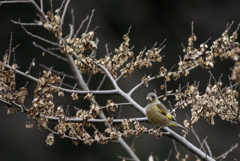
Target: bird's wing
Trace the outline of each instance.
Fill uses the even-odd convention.
[[[157,106],[158,111],[162,114],[166,116],[171,120],[176,122],[176,120],[171,114],[166,111],[168,109],[164,110],[161,110],[160,105],[161,104],[156,104]]]

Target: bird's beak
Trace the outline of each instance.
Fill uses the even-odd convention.
[[[146,99],[150,102],[152,102],[152,98],[147,96]]]

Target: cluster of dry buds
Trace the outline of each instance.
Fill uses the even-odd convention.
[[[138,122],[131,119],[123,119],[119,124],[113,123],[114,117],[110,116],[104,121],[106,128],[104,132],[100,132],[89,120],[94,119],[103,112],[102,107],[93,102],[89,107],[89,110],[78,109],[74,116],[70,117],[64,109],[60,106],[55,109],[55,105],[53,99],[53,93],[58,93],[59,96],[64,96],[64,92],[60,90],[59,85],[62,80],[59,76],[52,73],[51,70],[47,71],[43,71],[43,76],[38,79],[31,108],[27,110],[24,106],[25,97],[28,93],[26,88],[22,87],[19,91],[15,89],[16,84],[15,77],[17,65],[14,63],[9,71],[4,68],[8,61],[8,55],[5,55],[0,65],[0,100],[7,102],[19,108],[23,111],[27,112],[29,118],[37,119],[40,128],[45,128],[52,132],[47,137],[47,144],[52,145],[54,142],[54,134],[58,134],[63,138],[67,137],[72,139],[74,144],[77,145],[79,140],[85,144],[90,145],[95,141],[101,144],[105,144],[109,141],[117,141],[119,137],[129,137],[134,134],[138,136],[146,132],[157,137],[162,137],[162,131],[154,129],[149,130]],[[146,52],[143,49],[134,60],[134,53],[129,47],[130,38],[128,33],[123,36],[123,41],[118,49],[115,49],[115,53],[112,57],[109,53],[103,58],[97,60],[94,55],[84,56],[85,50],[89,49],[94,51],[98,48],[95,40],[94,42],[94,31],[83,33],[80,38],[70,35],[64,38],[62,36],[61,19],[59,15],[59,9],[54,16],[50,10],[47,14],[48,21],[44,22],[44,27],[54,34],[59,39],[59,43],[62,47],[61,52],[75,57],[74,64],[83,73],[90,73],[105,72],[98,64],[106,68],[114,79],[117,79],[117,72],[119,68],[124,77],[132,76],[134,70],[152,66],[152,62],[162,62],[161,50],[164,48],[160,46],[158,48],[154,47]],[[186,86],[185,89],[178,88],[175,93],[176,107],[183,109],[187,106],[191,107],[192,118],[184,121],[185,127],[190,130],[193,124],[197,122],[200,117],[205,118],[209,123],[214,124],[214,116],[219,115],[222,119],[235,123],[239,122],[238,91],[232,86],[222,88],[222,82],[219,80],[213,84],[209,83],[204,94],[200,95],[198,88],[196,84]],[[222,37],[214,41],[209,51],[206,42],[201,44],[199,49],[195,48],[193,45],[197,38],[193,32],[188,41],[188,47],[183,50],[185,54],[183,58],[178,64],[178,69],[174,72],[163,67],[161,67],[158,75],[154,77],[146,76],[141,81],[147,85],[149,80],[155,79],[163,77],[166,82],[180,78],[180,74],[187,76],[190,70],[198,66],[202,66],[203,68],[210,69],[214,67],[214,58],[219,57],[222,59],[231,59],[236,62],[233,68],[231,79],[238,83],[240,82],[239,43],[234,41],[237,39],[237,30],[230,36],[228,36],[229,27],[222,35]],[[108,100],[105,108],[110,113],[114,112],[118,106],[112,100]],[[58,121],[53,131],[48,127],[49,119],[55,117]],[[73,100],[77,100],[79,96],[75,91],[71,95]],[[89,92],[83,99],[89,99],[93,98],[93,93]],[[85,127],[91,127],[95,130],[91,135]],[[130,57],[132,60],[126,64],[126,68],[121,66],[129,60]],[[71,122],[70,119],[77,119],[82,121],[76,122]],[[162,85],[161,90],[166,89],[166,85]],[[8,108],[10,113],[12,108]],[[165,93],[167,95],[172,93]]]

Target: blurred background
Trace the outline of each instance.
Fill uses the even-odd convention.
[[[118,84],[124,91],[128,91],[141,81],[144,74],[150,74],[155,75],[159,72],[159,68],[163,66],[169,69],[179,61],[179,55],[183,56],[182,45],[187,46],[187,40],[191,33],[191,24],[194,20],[194,32],[198,38],[194,46],[198,48],[200,44],[210,38],[209,47],[215,39],[219,38],[226,28],[227,23],[235,22],[230,30],[230,34],[236,29],[240,19],[239,0],[227,0],[178,1],[168,0],[150,1],[140,0],[136,1],[96,0],[72,0],[69,5],[63,27],[63,36],[69,35],[69,25],[72,21],[71,13],[71,9],[74,9],[75,21],[75,28],[78,28],[82,21],[87,15],[91,15],[93,8],[95,10],[89,30],[92,30],[99,26],[95,33],[95,39],[97,36],[100,41],[98,45],[97,58],[102,58],[106,53],[105,45],[108,44],[108,51],[114,53],[114,48],[118,48],[123,41],[122,36],[128,32],[128,28],[132,26],[130,34],[130,46],[135,46],[133,50],[136,56],[139,52],[145,48],[150,49],[156,41],[159,45],[164,39],[168,40],[164,43],[166,46],[160,55],[165,55],[161,63],[155,63],[152,68],[143,68],[142,70],[134,72],[133,76],[126,78],[121,78]],[[20,113],[8,115],[4,104],[0,103],[0,157],[2,161],[23,160],[28,161],[33,160],[37,161],[44,160],[93,160],[122,160],[117,157],[119,156],[128,158],[129,156],[119,144],[111,142],[105,145],[100,145],[96,143],[89,147],[79,142],[79,146],[75,146],[69,139],[61,139],[55,135],[55,142],[52,146],[48,146],[45,141],[49,132],[45,130],[39,131],[36,123],[26,117],[26,113]],[[27,71],[31,62],[35,58],[36,66],[32,68],[30,74],[38,78],[43,69],[40,64],[51,67],[56,70],[71,74],[70,70],[67,63],[46,53],[44,57],[41,50],[33,46],[32,41],[47,48],[52,46],[41,41],[26,34],[20,26],[12,23],[10,20],[16,21],[20,18],[22,22],[30,23],[40,19],[36,15],[36,11],[31,4],[26,3],[22,4],[2,4],[0,7],[0,33],[1,37],[0,54],[2,58],[5,52],[9,48],[10,36],[13,32],[12,43],[13,47],[20,44],[16,51],[16,62],[20,66],[19,70],[23,71]],[[229,149],[233,145],[240,142],[238,135],[240,131],[239,125],[233,124],[222,120],[217,116],[215,116],[215,126],[208,124],[202,117],[194,127],[201,141],[207,137],[207,141],[212,151],[213,156],[219,156]],[[151,154],[161,160],[167,159],[170,149],[172,153],[170,160],[175,160],[175,152],[172,140],[164,136],[160,139],[144,134],[136,139],[134,135],[124,140],[130,145],[133,145],[137,156],[142,160],[146,160]],[[168,90],[178,88],[178,84],[186,85],[189,81],[189,84],[193,84],[195,80],[200,82],[200,90],[203,94],[209,79],[208,70],[199,67],[191,71],[189,77],[182,77],[177,82],[171,81],[168,85]],[[143,107],[146,106],[146,95],[155,89],[157,90],[158,96],[165,93],[159,89],[160,85],[164,83],[163,79],[159,79],[149,83],[149,87],[141,87],[133,94],[133,98]],[[221,61],[217,57],[214,69],[210,69],[217,80],[223,72],[222,82],[224,87],[229,84],[228,75],[232,74],[230,70],[233,65],[230,60]],[[70,96],[66,94],[64,98],[54,97],[56,107],[63,104],[65,109],[69,106],[88,109],[89,103],[85,101],[80,97],[78,101],[72,101]],[[42,27],[36,26],[26,26],[27,30],[35,34],[52,41],[56,41],[54,35]],[[121,117],[127,118],[141,117],[140,113],[130,107],[122,107]],[[96,99],[100,105],[104,106],[109,98],[115,102],[123,102],[124,100],[116,96],[96,96]],[[185,109],[177,111],[177,119],[179,123],[183,124],[183,120],[186,119],[186,113],[190,117],[190,106]],[[31,104],[33,91],[36,87],[36,83],[28,81],[29,94],[25,106],[30,108]],[[97,73],[90,82],[90,89],[97,89],[103,75]],[[189,160],[196,160],[195,156],[190,153],[187,149],[180,144],[176,143],[181,158],[187,154],[191,154]],[[227,160],[240,159],[239,154],[239,147],[227,156]],[[28,80],[22,76],[17,76],[17,88],[25,85]],[[187,139],[198,147],[201,147],[191,132]],[[45,14],[50,8],[50,2],[47,0],[43,2]],[[62,1],[53,0],[53,6],[54,10],[61,6]],[[111,89],[110,81],[106,80],[101,89]],[[34,123],[34,128],[30,129],[25,128],[25,122],[30,122]],[[64,82],[74,86],[74,80],[66,78]],[[181,130],[176,128],[171,129],[181,134]],[[87,24],[86,22],[80,33],[85,31]],[[168,98],[174,106],[174,98]],[[162,102],[169,108],[168,101]],[[118,116],[119,108],[113,116]],[[84,75],[86,82],[89,75]],[[145,125],[152,128],[150,124]]]

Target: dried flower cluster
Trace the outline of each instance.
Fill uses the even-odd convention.
[[[231,79],[236,82],[239,83],[240,83],[240,61],[237,61],[234,65],[233,67]]]
[[[133,133],[134,135],[133,127],[132,129],[129,125],[133,122],[132,121],[131,119],[127,119],[122,121],[122,125],[121,125],[123,129],[124,132],[123,135],[126,139],[127,138],[131,136]]]
[[[32,102],[32,106],[28,111],[28,117],[31,118],[35,118],[36,116],[41,114],[45,116],[55,116],[54,111],[54,107],[53,94],[51,93],[55,92],[59,92],[61,91],[57,88],[52,87],[48,86],[54,84],[61,82],[61,78],[59,76],[55,75],[53,75],[49,69],[49,71],[45,71],[44,69],[43,73],[44,73],[43,77],[42,77],[39,79],[38,80],[36,89],[34,91],[34,98]]]
[[[109,134],[110,138],[111,141],[115,141],[115,143],[118,139],[118,138],[122,136],[121,132],[119,131],[117,131],[112,128],[108,128],[104,130],[106,131],[105,132]]]
[[[129,48],[129,43],[130,39],[127,34],[123,36],[123,38],[124,42],[121,43],[119,48],[114,50],[116,53],[112,58],[111,60],[110,55],[106,55],[104,60],[101,59],[97,61],[106,67],[114,78],[116,79],[117,77],[117,73],[116,73],[118,68],[122,65],[131,57],[133,57],[134,54],[133,53]]]
[[[142,136],[140,135],[145,132],[147,129],[145,126],[141,125],[139,125],[141,124],[137,121],[134,122],[136,131],[136,137]]]
[[[159,129],[149,129],[149,130],[148,134],[151,135],[157,136],[155,137],[158,138],[162,137],[162,131]]]
[[[123,75],[124,73],[124,77],[127,77],[132,75],[134,70],[139,69],[140,69],[145,66],[148,67],[152,67],[152,62],[160,62],[162,61],[162,57],[159,55],[162,49],[163,48],[154,48],[150,50],[149,50],[145,53],[145,57],[143,59],[144,51],[141,51],[134,62],[132,61],[127,64],[125,68],[123,68],[120,70]]]
[[[4,61],[0,62],[0,100],[1,102],[3,98],[5,100],[8,102],[15,102],[18,104],[23,105],[24,103],[25,98],[28,94],[28,92],[26,88],[25,87],[21,87],[19,91],[17,90],[16,89],[16,79],[15,72],[14,70],[18,67],[17,64],[13,64],[11,69],[6,71],[5,66],[7,64],[8,58],[8,54],[6,54],[5,56],[4,54],[3,60]],[[12,113],[11,111],[9,107],[9,112]],[[23,110],[22,108],[21,110]]]
[[[51,11],[48,11],[46,17],[51,20],[44,23],[44,27],[49,30],[49,31],[54,33],[56,38],[60,38],[58,37],[62,36],[61,20],[60,16],[59,15],[59,10],[58,8],[55,12],[58,14],[54,15],[53,14]]]
[[[215,115],[219,115],[222,120],[226,120],[231,122],[233,123],[237,123],[237,120],[240,119],[238,115],[238,100],[237,102],[238,93],[237,91],[232,89],[232,87],[228,87],[222,88],[222,82],[220,81],[213,85],[211,84],[207,85],[206,92],[200,96],[197,85],[191,85],[186,87],[187,89],[182,92],[178,90],[176,90],[175,98],[178,101],[175,106],[180,106],[178,107],[182,109],[186,107],[185,106],[189,105],[192,107],[191,110],[192,115],[191,122],[187,120],[184,121],[184,123],[185,127],[189,129],[192,128],[192,124],[196,123],[200,117],[203,117],[208,122],[212,124],[214,124],[214,117]]]
[[[119,48],[115,50],[115,54],[112,58],[108,53],[104,58],[97,60],[92,56],[87,56],[83,55],[84,51],[88,49],[94,50],[98,49],[95,41],[93,41],[94,34],[93,30],[88,33],[83,33],[81,38],[70,38],[69,36],[63,39],[61,32],[61,20],[57,10],[57,15],[53,16],[49,10],[47,17],[51,20],[44,24],[45,28],[54,33],[56,37],[58,37],[62,46],[63,44],[62,52],[70,55],[74,55],[76,58],[74,64],[84,73],[88,73],[92,72],[94,74],[100,71],[103,72],[103,70],[99,68],[96,64],[100,64],[107,68],[115,80],[117,77],[117,69],[121,67],[128,59],[134,56],[134,54],[129,47],[129,43],[130,39],[127,34],[123,36],[124,42],[121,43]],[[152,62],[161,62],[162,58],[159,54],[163,48],[154,48],[149,50],[144,54],[143,50],[136,58],[135,62],[132,61],[127,64],[126,67],[121,69],[121,73],[126,77],[131,76],[135,69],[141,69],[143,66],[150,67],[152,66]],[[145,56],[142,59],[143,55]]]
[[[53,133],[51,133],[47,136],[46,143],[51,146],[52,144],[53,146],[54,141],[54,137]]]
[[[206,43],[202,43],[198,49],[193,46],[194,42],[198,39],[194,33],[189,37],[188,42],[188,47],[183,49],[183,52],[187,54],[184,55],[184,59],[179,61],[178,66],[178,71],[174,72],[168,71],[166,68],[162,67],[160,68],[159,77],[164,77],[165,81],[171,81],[170,76],[172,76],[172,79],[176,81],[176,80],[180,78],[180,74],[181,72],[184,77],[188,75],[190,71],[188,70],[200,64],[203,68],[210,69],[214,67],[214,59],[219,56],[221,60],[231,58],[235,63],[232,73],[232,79],[238,82],[240,77],[239,74],[239,55],[240,51],[239,47],[239,43],[234,41],[237,39],[237,34],[238,28],[237,30],[233,32],[232,36],[229,36],[228,33],[229,29],[226,29],[222,35],[222,37],[214,41],[212,47],[211,45],[210,50],[206,50],[208,49],[208,45]]]
[[[214,58],[218,57],[219,56],[221,60],[230,58],[235,61],[239,61],[239,55],[240,51],[239,47],[239,43],[234,41],[237,39],[237,34],[238,28],[230,37],[228,34],[229,29],[228,29],[223,32],[222,37],[221,37],[213,42],[213,44],[210,48],[210,50],[207,50],[208,46],[205,42],[201,44],[199,49],[194,48],[193,45],[193,41],[196,41],[197,37],[194,33],[188,40],[188,45],[187,49],[183,49],[186,54],[185,53],[183,61],[180,61],[178,70],[180,71],[184,71],[185,69],[190,68],[199,63],[203,68],[210,69],[214,67]]]
[[[118,108],[118,105],[113,102],[112,100],[108,100],[106,106],[107,111],[110,113],[115,112],[116,108]]]

